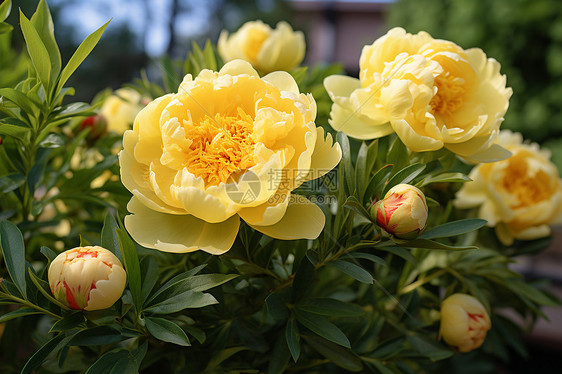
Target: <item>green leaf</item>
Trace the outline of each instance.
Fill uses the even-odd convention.
[[[434,176],[430,176],[426,178],[420,183],[418,187],[423,187],[433,183],[461,182],[472,181],[469,177],[461,173],[447,172],[449,173],[444,173]]]
[[[44,246],[41,246],[40,251],[40,253],[44,255],[47,259],[49,264],[57,257],[57,254],[49,248]]]
[[[389,252],[402,258],[407,261],[417,264],[417,262],[416,258],[412,255],[410,251],[405,248],[397,246],[385,246],[377,248],[388,252]]]
[[[203,274],[201,275],[196,275],[185,279],[175,284],[178,286],[181,286],[182,290],[200,291],[204,291],[218,286],[223,284],[239,276],[236,274]]]
[[[364,310],[359,306],[338,300],[329,298],[312,298],[296,305],[297,308],[304,311],[325,316],[344,317],[357,317],[364,314]]]
[[[134,304],[138,312],[140,312],[142,308],[142,295],[141,297],[142,289],[140,267],[138,256],[135,245],[132,240],[126,232],[120,229],[116,229],[119,241],[119,245],[123,258],[128,280],[129,288],[130,289]]]
[[[342,132],[338,132],[336,136],[337,142],[340,144],[342,152],[342,158],[340,163],[340,167],[339,172],[343,171],[346,185],[349,192],[349,195],[353,195],[355,192],[355,187],[354,178],[355,174],[353,168],[351,158],[351,151],[348,137]]]
[[[86,372],[86,374],[92,374],[111,373],[114,368],[119,365],[120,367],[120,361],[124,359],[128,359],[129,355],[128,351],[124,349],[119,349],[110,351],[101,356],[95,363],[90,366]]]
[[[363,365],[359,357],[353,353],[350,349],[347,349],[315,336],[303,336],[307,343],[316,351],[339,367],[354,372],[358,372],[363,370]]]
[[[420,354],[434,362],[450,357],[455,353],[452,350],[443,348],[437,344],[422,337],[417,335],[407,335],[407,339],[416,351],[418,351]]]
[[[333,267],[346,274],[357,280],[362,283],[371,284],[373,283],[373,276],[367,271],[360,266],[350,262],[342,260],[337,260],[328,263],[327,266]]]
[[[163,318],[147,317],[145,319],[145,324],[148,331],[156,338],[163,341],[183,346],[191,346],[190,342],[185,332],[175,323]]]
[[[158,314],[168,314],[177,312],[187,308],[201,308],[210,305],[217,304],[218,302],[213,295],[206,293],[196,292],[189,290],[173,296],[163,301],[145,308],[145,312],[150,312]]]
[[[386,162],[393,164],[393,173],[395,173],[406,165],[407,165],[408,154],[408,150],[407,148],[398,136],[394,140],[394,141],[390,149],[387,154]]]
[[[380,169],[372,176],[366,189],[364,194],[364,198],[369,199],[368,203],[373,203],[372,199],[379,199],[383,196],[381,189],[382,187],[389,177],[392,171],[392,165],[385,165]]]
[[[289,351],[284,337],[280,334],[278,334],[273,350],[269,359],[269,363],[267,371],[268,374],[280,374],[285,373],[285,370],[288,365],[291,355]]]
[[[0,35],[6,33],[7,33],[13,30],[13,26],[7,23],[1,22],[0,23]]]
[[[425,232],[417,238],[422,239],[430,239],[446,237],[450,237],[459,235],[476,230],[484,226],[488,221],[481,219],[464,219],[459,221],[448,222],[439,226],[433,228]]]
[[[1,316],[0,317],[0,323],[3,323],[12,319],[13,319],[29,315],[42,314],[42,312],[32,308],[24,307],[5,314]]]
[[[20,173],[12,173],[4,176],[0,178],[0,192],[5,194],[10,192],[20,187],[24,183],[26,179],[24,175]]]
[[[66,310],[70,310],[70,308],[62,303],[56,299],[51,295],[51,291],[48,283],[40,278],[34,273],[32,268],[28,268],[28,273],[33,283],[45,298],[54,304]]]
[[[2,220],[4,221],[0,221],[0,247],[1,247],[8,272],[12,280],[22,295],[26,298],[26,281],[25,277],[26,269],[25,251],[23,237],[16,225],[8,221]]]
[[[217,65],[216,56],[211,41],[208,39],[205,44],[205,46],[203,52],[204,57],[205,65],[206,68],[211,70],[216,71],[218,66]]]
[[[362,204],[358,201],[356,197],[352,196],[349,196],[346,201],[345,200],[344,207],[345,207],[352,210],[365,218],[370,221],[372,221],[372,219],[369,213]]]
[[[346,255],[341,257],[343,259],[349,258],[358,259],[364,259],[383,266],[387,266],[386,261],[383,259],[377,256],[373,255],[369,253],[357,252],[351,252]]]
[[[443,250],[462,250],[479,249],[475,246],[452,246],[443,244],[432,240],[424,239],[418,239],[420,238],[408,241],[397,241],[399,247],[400,246],[410,248],[438,249]]]
[[[119,228],[118,224],[114,217],[108,212],[104,218],[104,222],[101,233],[101,246],[115,254],[118,259],[123,263],[123,256],[122,256],[119,244],[119,236],[115,230]]]
[[[14,125],[7,123],[4,119],[3,123],[0,123],[0,135],[6,135],[11,136],[20,140],[23,141],[27,139],[31,130],[29,127],[25,127]]]
[[[299,323],[311,330],[311,331],[328,340],[345,347],[350,348],[350,342],[343,332],[335,325],[323,317],[318,315],[297,309],[295,309],[295,315]]]
[[[86,320],[82,311],[78,311],[67,315],[63,318],[55,322],[49,331],[50,332],[56,332],[70,330],[78,327],[86,322]]]
[[[47,357],[59,344],[65,337],[65,334],[59,334],[54,337],[48,341],[35,352],[26,363],[20,374],[31,374],[34,370],[38,368]]]
[[[36,11],[31,18],[31,22],[39,35],[40,35],[49,55],[52,68],[51,75],[53,77],[57,77],[61,68],[61,55],[55,39],[53,21],[47,4],[45,0],[41,0]]]
[[[297,361],[300,355],[300,351],[299,334],[297,322],[292,318],[287,321],[287,324],[285,330],[285,338],[290,352],[292,357],[295,362]]]
[[[93,346],[110,344],[118,342],[126,339],[127,337],[123,335],[118,331],[108,326],[98,326],[80,331],[70,340],[69,345],[82,346]]]
[[[57,86],[57,91],[61,90],[66,82],[74,72],[91,52],[98,42],[107,26],[111,20],[103,25],[98,29],[88,36],[80,45],[74,53],[67,64],[62,71]]]
[[[292,300],[295,302],[305,297],[310,289],[314,279],[315,268],[307,257],[305,257],[301,261],[297,271],[293,282],[292,293]]]
[[[388,191],[393,187],[399,184],[408,184],[414,180],[425,168],[425,164],[420,163],[416,163],[407,166],[398,172],[389,180],[384,189],[381,196],[385,196]]]
[[[156,259],[152,256],[146,256],[140,260],[140,269],[142,276],[142,286],[141,293],[143,304],[144,305],[156,283],[158,279],[158,265]]]
[[[288,309],[280,294],[278,293],[270,293],[266,298],[266,302],[268,313],[273,319],[278,321],[286,319],[288,316]]]
[[[13,102],[25,112],[30,115],[32,115],[36,112],[33,106],[40,107],[40,105],[27,97],[26,95],[19,91],[12,88],[0,88],[0,96],[2,96]]]
[[[4,0],[0,6],[0,22],[4,21],[7,18],[11,11],[11,5],[12,7],[11,0]]]
[[[46,91],[48,91],[50,86],[51,70],[51,64],[49,54],[45,45],[41,39],[37,31],[31,23],[20,10],[20,24],[26,43],[27,49],[38,76]]]

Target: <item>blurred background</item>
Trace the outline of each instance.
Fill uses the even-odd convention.
[[[65,62],[86,36],[112,17],[111,22],[100,43],[73,77],[70,86],[78,87],[76,100],[89,101],[100,91],[107,88],[117,88],[146,71],[149,78],[158,79],[160,57],[167,54],[173,58],[184,59],[194,41],[201,45],[208,39],[215,43],[222,28],[233,31],[246,21],[260,19],[272,26],[284,19],[305,33],[307,45],[306,65],[340,62],[349,75],[357,76],[359,57],[363,46],[371,43],[392,27],[401,26],[413,34],[424,29],[434,37],[451,40],[465,48],[478,47],[500,62],[508,84],[514,91],[503,127],[520,132],[526,138],[552,150],[554,161],[562,171],[562,0],[381,0],[377,1],[315,0],[78,0],[48,0],[55,24],[55,32]],[[528,337],[529,359],[513,355],[505,364],[505,373],[559,372],[559,356],[562,352],[562,310],[545,310],[552,323],[541,321]],[[556,285],[555,292],[562,296],[562,232],[558,229],[550,249],[539,258],[526,260],[517,266],[529,276],[547,277]],[[13,0],[14,9],[20,8],[29,18],[37,4],[38,0]],[[21,49],[22,39],[16,26],[12,42]],[[18,25],[18,12],[13,10],[7,22]],[[1,36],[0,45],[11,42]]]

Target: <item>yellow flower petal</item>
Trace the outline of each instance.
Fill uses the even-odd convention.
[[[190,215],[175,216],[157,212],[145,206],[133,197],[126,208],[133,214],[125,217],[125,226],[135,241],[143,246],[160,250],[166,252],[180,253],[191,252],[199,249],[215,255],[221,254],[229,250],[235,240],[239,225],[239,218],[234,216],[223,222],[217,223],[209,223]]]
[[[315,239],[320,235],[325,223],[325,216],[321,209],[304,197],[297,195],[292,195],[286,212],[282,219],[275,224],[268,226],[263,226],[250,224],[251,227],[271,237],[278,239],[290,240],[303,239]]]
[[[337,104],[334,104],[330,114],[331,118],[329,121],[330,125],[337,131],[341,131],[354,138],[361,139],[369,139],[376,138],[388,135],[394,131],[390,124],[387,123],[379,125],[372,125],[364,121],[363,118],[359,118],[359,114],[343,107]]]

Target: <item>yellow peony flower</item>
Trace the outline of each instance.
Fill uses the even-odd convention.
[[[109,308],[120,298],[124,290],[126,282],[126,274],[121,263],[115,255],[102,247],[94,246],[79,247],[63,252],[56,257],[51,264],[48,271],[48,277],[51,290],[54,297],[72,309],[83,309],[89,311]]]
[[[333,101],[330,124],[337,130],[359,139],[370,139],[382,137],[395,132],[409,149],[416,152],[433,151],[444,147],[469,160],[481,162],[497,161],[508,157],[509,153],[494,144],[512,92],[511,88],[506,88],[506,77],[500,74],[500,64],[492,58],[487,58],[483,51],[476,48],[465,50],[452,42],[434,39],[424,31],[413,35],[400,28],[394,28],[370,45],[363,48],[360,60],[360,79],[336,75],[325,78],[324,85]]]
[[[341,157],[340,146],[332,143],[331,135],[324,137],[324,130],[315,126],[316,104],[312,95],[301,94],[293,78],[287,72],[275,72],[261,78],[248,62],[236,60],[227,64],[218,72],[203,70],[195,80],[188,74],[179,87],[179,92],[158,98],[141,111],[135,120],[133,129],[124,134],[124,149],[119,156],[122,182],[134,195],[127,207],[132,214],[125,218],[125,226],[134,239],[143,246],[169,252],[188,252],[200,249],[213,254],[220,254],[229,250],[235,240],[241,218],[255,229],[274,238],[285,239],[316,238],[323,228],[325,219],[321,209],[302,196],[291,195],[291,191],[306,181],[325,174],[337,165]]]
[[[485,339],[487,332],[491,327],[491,322],[488,313],[480,301],[472,296],[465,294],[458,293],[450,296],[443,301],[441,305],[441,322],[439,334],[448,344],[454,347],[461,352],[469,352],[481,346]]]
[[[470,208],[479,207],[479,217],[488,220],[488,226],[495,227],[499,239],[506,245],[511,245],[514,239],[527,240],[539,238],[550,235],[550,224],[560,222],[562,218],[562,184],[556,166],[550,162],[550,152],[546,150],[541,150],[536,143],[523,143],[522,135],[505,130],[500,133],[499,144],[511,151],[513,155],[508,159],[495,163],[478,165],[468,174],[472,181],[465,183],[456,195],[455,206],[459,208]]]
[[[371,208],[371,215],[376,221],[379,226],[386,232],[402,239],[412,239],[418,236],[421,231],[425,228],[428,215],[428,209],[425,197],[422,191],[414,186],[406,184],[398,184],[389,190],[382,200],[377,201]]]
[[[108,130],[121,134],[130,128],[138,112],[144,107],[140,93],[135,90],[128,88],[121,88],[115,91],[115,95],[108,97],[104,102],[99,113],[106,119]]]
[[[228,31],[222,31],[217,44],[219,53],[225,62],[231,61],[237,59],[242,59],[251,63],[260,73],[264,74],[280,70],[287,71],[297,66],[302,62],[305,52],[305,42],[303,33],[299,31],[294,31],[288,23],[284,22],[279,22],[274,30],[269,27],[269,26],[258,20],[245,23],[239,30],[229,36]]]

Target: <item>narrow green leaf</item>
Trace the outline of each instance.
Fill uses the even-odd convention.
[[[417,238],[422,239],[430,239],[446,237],[450,237],[459,235],[476,230],[484,226],[488,221],[481,219],[463,219],[457,221],[449,222],[433,228],[425,232]]]
[[[126,339],[127,337],[123,336],[120,332],[108,326],[97,326],[91,328],[79,331],[69,342],[70,345],[81,346],[93,346],[110,344],[118,342]]]
[[[183,346],[191,346],[190,342],[185,332],[175,323],[163,318],[147,317],[145,319],[145,324],[148,331],[156,338],[163,341]]]
[[[104,218],[104,222],[101,233],[101,246],[115,254],[118,259],[123,263],[123,256],[122,256],[119,244],[119,238],[115,230],[119,228],[118,224],[114,217],[108,212]]]
[[[121,229],[115,229],[119,240],[119,245],[123,258],[128,280],[129,288],[131,292],[134,304],[138,312],[140,312],[142,308],[142,289],[140,267],[138,256],[135,245],[127,233]]]
[[[119,349],[110,351],[104,354],[95,362],[90,366],[86,372],[86,374],[92,374],[111,373],[112,369],[116,367],[122,359],[127,359],[129,355],[128,351],[124,349]]]
[[[26,180],[25,176],[20,173],[11,173],[4,176],[0,178],[0,192],[5,194],[15,190],[21,186]]]
[[[399,240],[399,246],[409,248],[437,249],[444,250],[462,250],[479,249],[475,246],[452,246],[443,244],[432,240],[424,239],[418,239],[420,238],[412,240],[403,242]]]
[[[397,246],[382,246],[377,248],[388,252],[389,252],[402,258],[407,261],[417,264],[417,262],[416,258],[412,255],[410,251],[405,248]]]
[[[13,30],[13,26],[9,24],[4,22],[0,22],[0,35],[6,33],[10,32]]]
[[[50,332],[56,332],[70,330],[78,327],[86,321],[86,320],[82,311],[78,311],[68,315],[61,319],[55,322],[49,331]]]
[[[286,372],[286,368],[289,363],[291,355],[286,344],[284,336],[278,334],[273,350],[269,359],[269,363],[267,371],[268,374],[281,374]]]
[[[358,357],[349,349],[344,348],[319,337],[313,336],[303,336],[307,343],[311,347],[323,356],[334,363],[336,365],[346,370],[354,372],[358,372],[363,370],[363,365],[359,357]]]
[[[397,135],[391,147],[386,156],[386,162],[393,164],[393,174],[407,165],[408,153],[408,149]]]
[[[158,280],[158,265],[156,259],[152,256],[146,256],[140,260],[140,269],[142,276],[142,286],[141,293],[143,304],[144,305],[156,283]]]
[[[12,3],[11,5],[11,0],[4,0],[0,5],[0,22],[4,21],[7,18],[11,11],[11,9]]]
[[[21,92],[12,88],[0,88],[0,95],[13,102],[25,112],[32,116],[35,112],[34,106],[39,108],[40,104],[36,103]]]
[[[61,68],[61,57],[59,49],[55,39],[53,21],[47,4],[45,0],[41,0],[36,11],[31,18],[31,22],[44,43],[49,55],[52,68],[51,75],[53,77],[57,77]]]
[[[412,335],[407,335],[407,339],[415,350],[419,352],[422,355],[428,358],[434,362],[450,357],[455,353],[452,350],[443,348],[443,347],[421,336],[410,334]]]
[[[49,248],[44,246],[41,246],[40,251],[40,253],[44,255],[47,259],[49,264],[57,257],[57,254]]]
[[[367,203],[373,203],[372,199],[379,199],[384,196],[381,191],[384,184],[387,180],[392,172],[392,168],[390,164],[384,166],[380,169],[372,176],[366,189],[364,195],[364,199],[369,199]]]
[[[280,294],[278,293],[272,293],[267,296],[266,300],[267,310],[268,308],[268,313],[273,319],[278,321],[283,320],[287,318],[289,314],[288,309]]]
[[[201,308],[210,305],[217,304],[218,302],[213,295],[206,293],[196,292],[189,290],[173,296],[163,301],[145,308],[145,312],[150,312],[158,314],[165,314],[174,313],[189,308]]]
[[[349,196],[346,201],[345,200],[344,207],[345,207],[352,210],[365,218],[370,221],[372,221],[372,219],[369,213],[362,204],[358,201],[356,197],[352,196]]]
[[[205,46],[203,52],[206,68],[211,70],[216,71],[218,66],[217,65],[216,56],[211,41],[208,39],[205,44]]]
[[[56,299],[51,295],[51,291],[48,283],[40,278],[34,273],[32,268],[28,268],[28,273],[32,282],[45,298],[54,304],[66,310],[70,310],[71,309]]]
[[[444,173],[434,176],[430,176],[426,178],[420,183],[419,187],[423,187],[433,183],[462,182],[472,181],[467,175],[460,173],[447,172],[449,173]]]
[[[24,307],[5,314],[1,316],[0,317],[0,323],[3,323],[12,319],[13,319],[29,315],[42,314],[42,312],[32,308]]]
[[[362,142],[357,155],[355,171],[356,188],[362,194],[366,187],[367,182],[367,178],[370,173],[370,170],[367,170],[368,147],[365,142]]]
[[[313,283],[314,277],[315,268],[307,257],[305,257],[301,261],[297,271],[293,282],[292,293],[292,300],[295,302],[299,300],[304,298],[308,293]]]
[[[48,341],[35,352],[26,363],[20,374],[31,374],[34,370],[38,368],[47,357],[59,344],[66,336],[63,334],[59,334],[54,337]]]
[[[355,175],[351,159],[351,151],[348,137],[342,132],[338,132],[336,136],[337,141],[340,145],[342,152],[342,158],[340,164],[340,172],[343,171],[344,175],[345,182],[350,195],[353,195],[355,192],[355,188],[354,177]]]
[[[425,164],[420,163],[416,163],[407,166],[399,171],[393,176],[391,178],[386,185],[381,195],[381,196],[385,196],[390,189],[396,185],[401,184],[408,184],[414,180],[425,168]]]
[[[343,332],[335,325],[323,317],[318,315],[297,309],[295,309],[295,315],[299,323],[311,330],[311,331],[328,340],[345,347],[350,348],[350,342]]]
[[[295,362],[297,361],[300,355],[300,350],[299,335],[298,326],[296,320],[291,318],[287,322],[285,330],[285,338],[290,352],[292,357]]]
[[[0,221],[0,247],[1,247],[8,272],[12,280],[22,295],[26,298],[26,281],[25,276],[26,270],[25,261],[25,251],[23,237],[17,226],[9,221]]]
[[[20,10],[20,24],[26,43],[27,49],[38,76],[46,91],[48,91],[50,87],[51,69],[51,64],[49,54],[37,31],[31,23]]]
[[[317,314],[326,316],[343,317],[357,317],[362,315],[365,313],[363,309],[356,305],[330,298],[312,298],[296,305],[298,309]]]
[[[367,271],[360,266],[350,262],[342,260],[337,260],[328,263],[327,266],[333,267],[346,274],[350,276],[360,282],[368,284],[373,284],[373,276]]]
[[[357,252],[351,252],[346,255],[341,257],[343,258],[342,259],[348,258],[361,259],[367,260],[372,262],[383,266],[387,266],[386,261],[383,259],[377,256],[373,255],[369,253]]]
[[[84,60],[90,53],[98,42],[107,26],[111,20],[103,25],[98,29],[88,36],[80,45],[74,53],[67,64],[62,71],[59,80],[57,87],[57,91],[61,90],[66,82],[74,72],[80,65]]]
[[[30,132],[31,129],[27,127],[18,126],[6,123],[0,123],[0,135],[6,135],[11,136],[20,140],[23,141],[29,136]]]
[[[201,275],[197,275],[190,277],[178,282],[178,286],[181,284],[182,289],[194,291],[204,291],[216,287],[225,283],[239,276],[236,274],[203,274]]]

